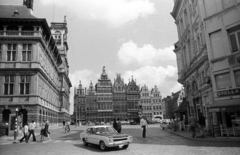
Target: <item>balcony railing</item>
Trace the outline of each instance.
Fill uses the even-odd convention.
[[[41,32],[39,31],[23,31],[9,30],[3,31],[5,30],[0,30],[0,36],[37,36],[41,35]]]

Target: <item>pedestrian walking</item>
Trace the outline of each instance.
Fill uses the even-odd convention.
[[[144,115],[141,119],[140,124],[143,131],[142,133],[142,137],[145,138],[146,138],[146,128],[148,125],[147,121],[145,116]]]
[[[23,136],[19,141],[20,141],[21,144],[22,142],[25,138],[26,143],[28,143],[28,139],[29,129],[28,124],[25,124],[23,128],[22,129],[24,135]]]
[[[118,130],[118,125],[116,119],[114,119],[113,122],[113,127],[117,132]]]
[[[63,121],[63,130],[65,127],[65,121]]]
[[[28,141],[30,138],[32,134],[33,138],[33,142],[37,141],[36,140],[36,139],[35,135],[34,130],[36,126],[36,124],[33,119],[32,121],[29,125],[29,132]]]
[[[40,142],[43,142],[44,141],[45,131],[45,126],[46,122],[44,120],[41,124],[41,128],[40,133],[41,137]]]
[[[46,138],[47,136],[49,140],[52,141],[50,137],[49,126],[49,121],[46,121],[45,126],[45,130],[44,128],[45,132],[44,135]]]
[[[195,116],[194,118],[192,113],[189,119],[190,130],[192,134],[192,138],[194,138],[196,135],[196,130],[195,132],[196,128],[196,124],[197,122]]]
[[[118,120],[117,125],[117,132],[120,133],[121,133],[122,126],[121,123],[120,119],[118,117],[117,122]]]
[[[200,126],[200,129],[201,137],[204,138],[205,124],[206,126],[205,119],[205,118],[202,113],[200,113],[199,120],[198,122]]]

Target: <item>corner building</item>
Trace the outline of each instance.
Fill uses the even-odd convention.
[[[56,125],[64,119],[70,119],[69,110],[70,105],[69,98],[71,83],[68,76],[68,72],[67,57],[63,55],[63,51],[67,54],[67,40],[62,38],[57,44],[55,36],[56,35],[51,32],[52,28],[57,28],[54,23],[50,28],[48,25],[46,19],[37,18],[32,15],[33,9],[33,0],[24,0],[22,5],[0,5],[0,89],[0,122],[10,122],[10,130],[12,130],[16,112],[18,108],[18,114],[21,116],[20,125],[24,125],[34,119],[37,125],[44,120],[49,120],[50,125]],[[66,30],[60,37],[67,36]],[[57,24],[66,25],[66,21]]]
[[[215,136],[221,136],[221,132],[223,128],[229,130],[230,136],[240,136],[240,99],[240,86],[239,82],[240,76],[240,65],[239,61],[240,57],[240,4],[240,0],[224,0],[220,1],[216,0],[175,0],[172,15],[176,22],[178,30],[179,41],[175,44],[175,48],[174,52],[176,53],[179,74],[178,75],[178,81],[184,85],[187,99],[189,103],[189,112],[193,112],[197,118],[201,111],[206,117],[208,130],[211,130]]]

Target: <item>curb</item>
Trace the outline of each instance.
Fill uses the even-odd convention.
[[[202,141],[215,142],[240,142],[240,139],[236,140],[227,140],[223,138],[224,139],[218,139],[220,140],[215,139],[217,140],[209,139],[205,139],[207,138],[202,139],[194,138],[187,137],[176,133],[177,132],[171,132],[167,130],[163,130],[166,132],[176,135],[180,137],[182,137],[186,139],[198,141]]]

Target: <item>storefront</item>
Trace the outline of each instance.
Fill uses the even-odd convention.
[[[210,114],[210,119],[213,132],[216,138],[217,137],[224,136],[233,137],[240,136],[240,99],[232,99],[228,100],[221,100],[213,101],[215,102],[211,105],[210,106],[209,110]]]

